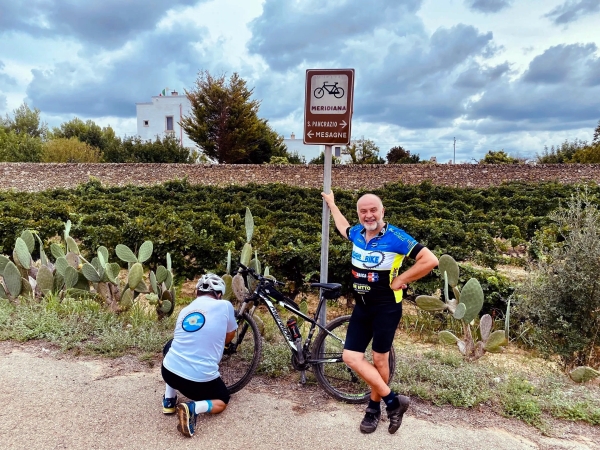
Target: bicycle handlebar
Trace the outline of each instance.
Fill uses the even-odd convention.
[[[241,263],[238,263],[239,269],[241,269],[243,273],[247,273],[249,274],[259,281],[263,282],[267,282],[282,286],[286,285],[285,284],[274,279],[267,278],[263,276],[258,273],[252,268],[250,268]]]

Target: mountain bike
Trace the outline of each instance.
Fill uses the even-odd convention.
[[[344,89],[337,86],[338,82],[334,82],[334,84],[326,84],[326,82],[323,82],[323,86],[319,87],[314,90],[314,94],[315,98],[319,99],[324,96],[325,91],[330,94],[339,99],[344,96]]]
[[[236,312],[238,327],[234,339],[226,346],[219,367],[222,378],[231,393],[239,391],[250,382],[260,362],[263,343],[259,329],[253,317],[258,305],[264,305],[275,322],[291,353],[291,366],[300,373],[300,383],[306,384],[306,371],[311,371],[322,388],[335,399],[349,403],[362,403],[368,401],[370,394],[370,387],[349,367],[341,359],[350,316],[346,315],[336,318],[323,326],[316,321],[327,300],[336,300],[341,294],[341,285],[336,283],[312,283],[311,287],[320,289],[319,301],[315,312],[312,317],[302,312],[295,302],[278,291],[276,287],[284,284],[273,279],[264,277],[253,270],[240,264],[239,272],[244,277],[247,287],[253,285],[249,281],[254,279],[256,284],[240,305]],[[307,337],[303,340],[295,316],[284,323],[275,305],[279,306],[310,324]],[[393,347],[389,354],[390,376],[388,382],[392,380],[395,367],[395,353]],[[364,356],[372,363],[372,353],[370,345]],[[313,342],[313,335],[318,328],[319,332]]]

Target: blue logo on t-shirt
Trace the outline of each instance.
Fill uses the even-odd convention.
[[[205,317],[202,313],[198,312],[192,312],[185,317],[182,322],[182,327],[184,331],[189,332],[195,332],[199,330],[204,326],[205,322]]]

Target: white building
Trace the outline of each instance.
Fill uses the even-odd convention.
[[[165,89],[165,95],[153,96],[151,102],[136,103],[137,129],[137,134],[144,140],[153,140],[158,136],[163,138],[169,134],[178,138],[182,146],[188,148],[196,149],[196,144],[189,138],[180,125],[182,117],[190,114],[191,106],[189,101],[185,95],[179,95],[177,91],[171,91],[170,96]]]

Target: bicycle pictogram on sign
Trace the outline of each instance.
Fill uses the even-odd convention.
[[[315,98],[319,99],[323,97],[325,92],[331,95],[334,95],[335,98],[342,98],[344,95],[344,89],[338,86],[338,82],[334,82],[333,84],[328,84],[325,80],[322,87],[315,88],[314,93]]]

